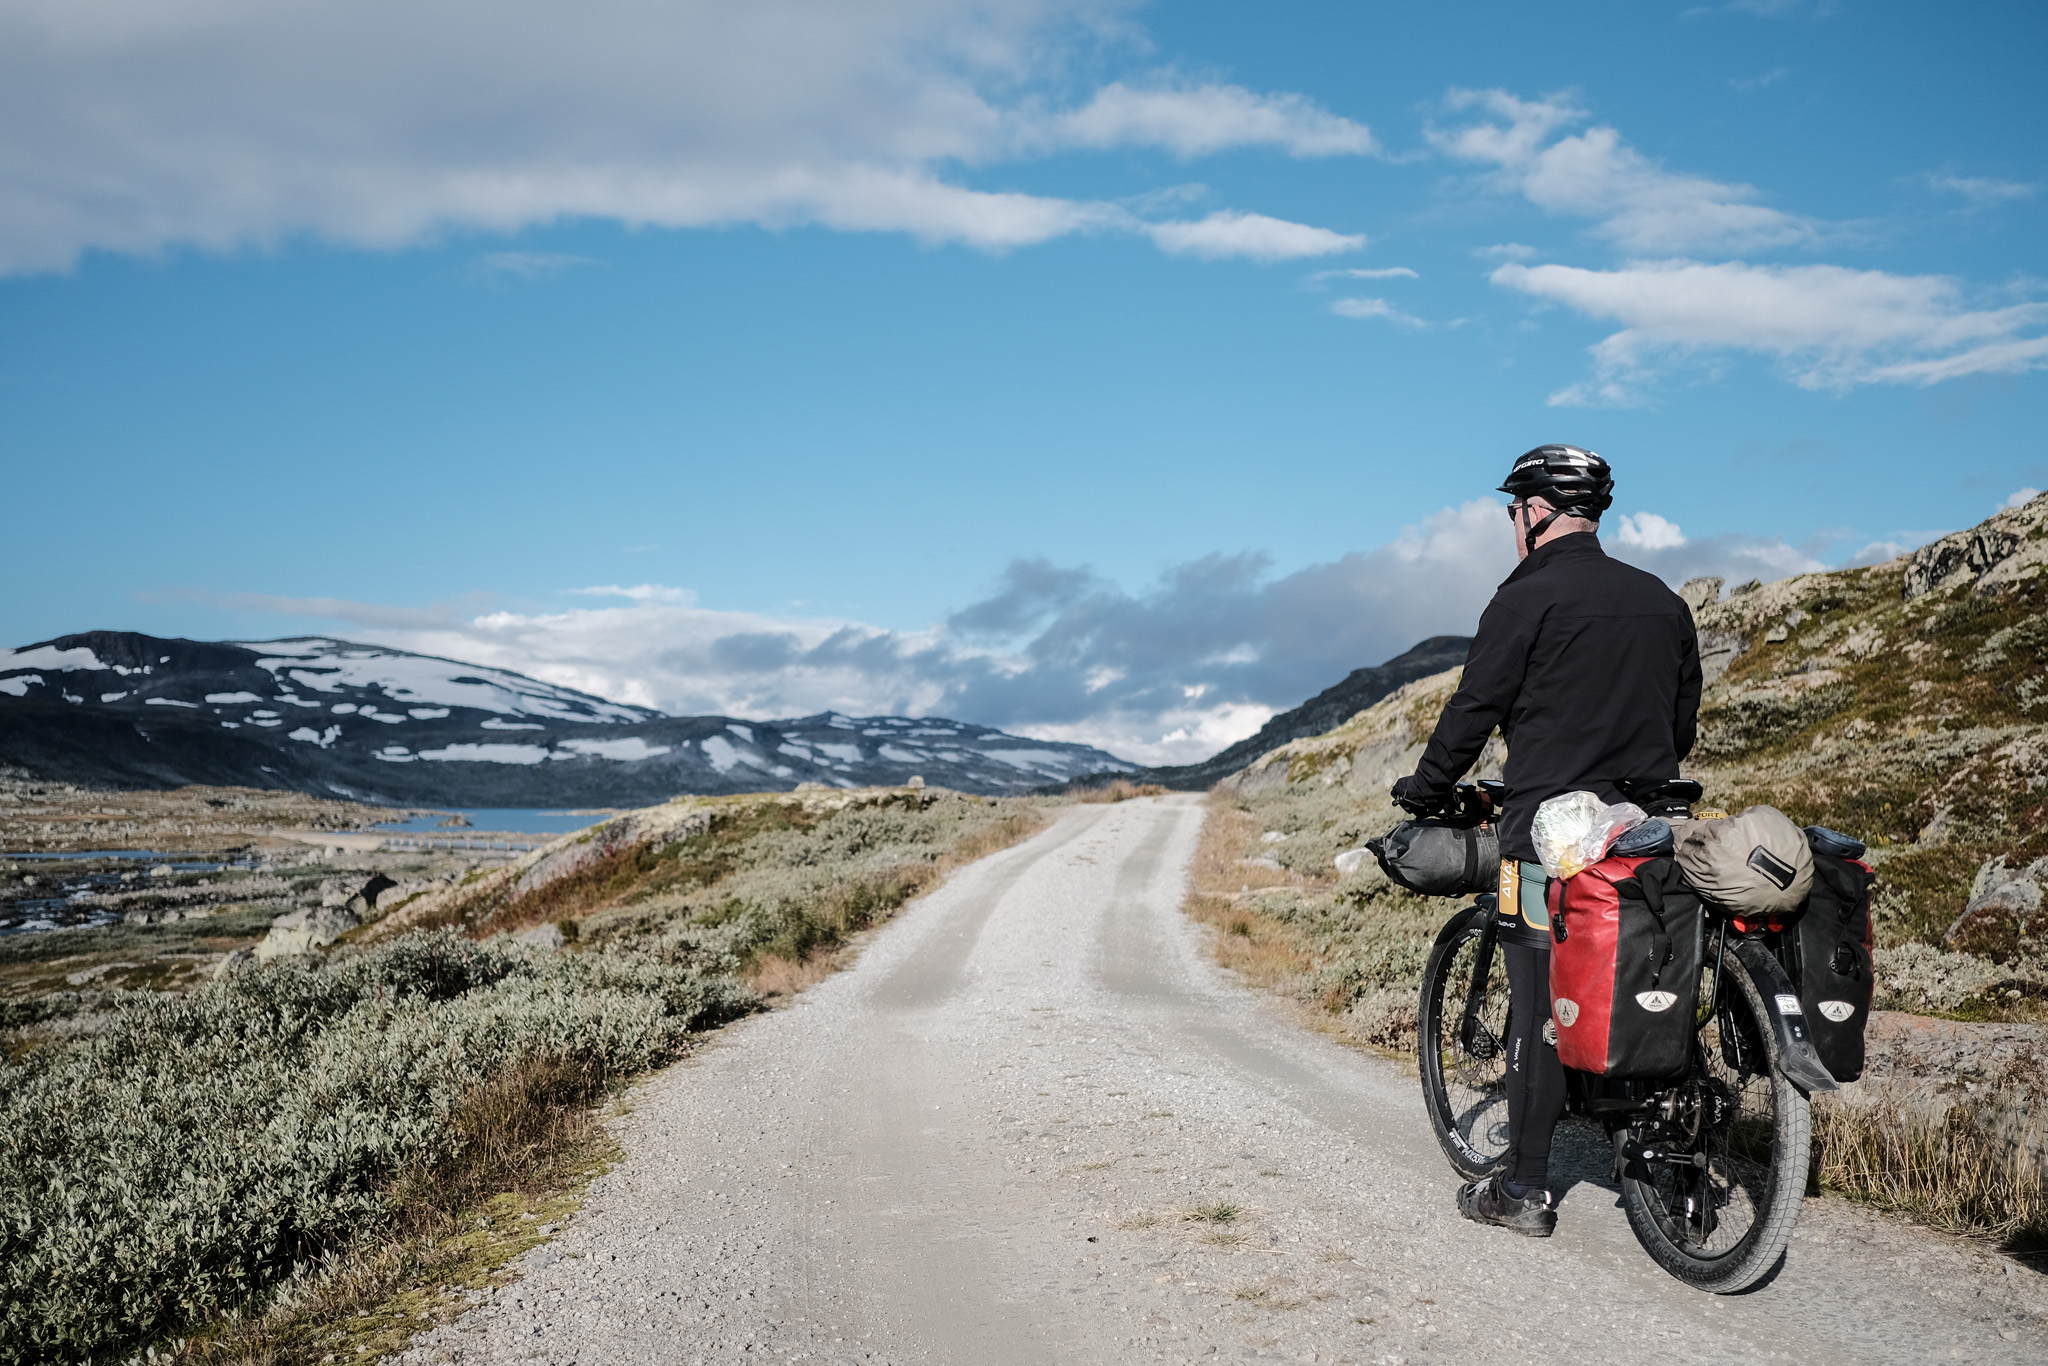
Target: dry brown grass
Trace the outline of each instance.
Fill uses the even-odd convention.
[[[1077,802],[1094,804],[1123,802],[1134,798],[1166,795],[1169,789],[1157,784],[1135,784],[1123,779],[1117,779],[1102,787],[1086,788],[1075,791],[1072,798]]]
[[[2048,1182],[2021,1162],[2011,1146],[1980,1134],[1966,1109],[1952,1111],[1948,1125],[1932,1130],[1892,1111],[1871,1112],[1822,1102],[1813,1107],[1814,1169],[1821,1185],[1886,1210],[1904,1213],[1945,1232],[1993,1238],[2012,1251],[2048,1251]]]
[[[1272,990],[1304,975],[1313,965],[1313,957],[1290,925],[1241,905],[1239,899],[1248,891],[1295,884],[1302,880],[1283,870],[1254,866],[1238,858],[1237,851],[1255,840],[1259,825],[1252,815],[1226,802],[1212,800],[1200,835],[1190,874],[1190,889],[1184,908],[1191,917],[1218,930],[1210,945],[1219,963],[1242,974],[1250,984]]]
[[[835,951],[821,950],[800,958],[787,957],[774,953],[765,953],[757,957],[742,975],[747,984],[770,1001],[792,997],[839,970],[841,955]]]

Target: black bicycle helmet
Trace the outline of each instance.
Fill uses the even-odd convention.
[[[1518,501],[1541,496],[1555,511],[1527,530],[1527,547],[1533,552],[1537,538],[1560,516],[1576,516],[1596,521],[1612,502],[1613,481],[1609,464],[1595,452],[1565,444],[1547,444],[1533,449],[1518,457],[1499,490]]]

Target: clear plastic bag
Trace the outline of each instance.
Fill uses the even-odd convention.
[[[1575,790],[1540,803],[1532,824],[1532,839],[1543,867],[1552,878],[1570,878],[1604,858],[1613,842],[1629,829],[1646,820],[1646,813],[1633,803],[1605,804],[1592,792]]]

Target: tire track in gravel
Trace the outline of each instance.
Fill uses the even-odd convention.
[[[627,1154],[555,1242],[523,1259],[523,1278],[414,1342],[406,1359],[423,1362],[1145,1362],[1259,1358],[1326,1361],[1883,1361],[2048,1359],[2044,1281],[1991,1255],[1828,1200],[1809,1200],[1783,1275],[1745,1297],[1704,1297],[1665,1277],[1635,1245],[1605,1180],[1599,1136],[1561,1132],[1567,1191],[1558,1237],[1536,1242],[1462,1222],[1451,1206],[1454,1181],[1426,1128],[1412,1071],[1305,1031],[1212,965],[1179,908],[1202,811],[1197,799],[1177,797],[1065,809],[1047,832],[962,870],[875,935],[856,964],[781,1011],[728,1027],[698,1055],[644,1085],[619,1132]],[[1223,1202],[1245,1211],[1227,1227],[1186,1221],[1184,1212]]]

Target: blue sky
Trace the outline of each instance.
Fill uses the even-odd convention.
[[[672,711],[937,711],[1158,760],[1197,758],[1357,666],[1471,622],[1512,554],[1490,491],[1514,453],[1552,439],[1608,454],[1622,482],[1607,541],[1662,573],[1774,574],[1886,557],[2048,483],[2048,168],[2040,6],[1116,4],[1074,0],[539,4],[0,1],[0,438],[16,589],[0,601],[6,644],[100,626],[204,637],[329,633],[480,660]]]

